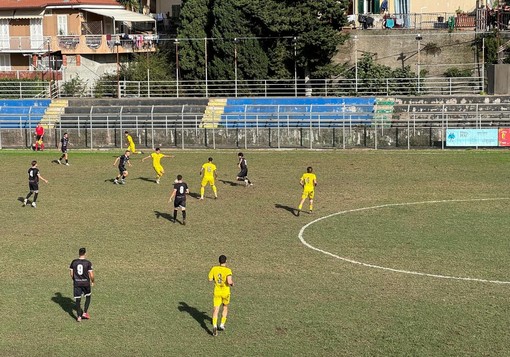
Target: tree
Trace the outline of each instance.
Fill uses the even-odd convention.
[[[147,81],[149,75],[151,81],[161,81],[170,79],[172,77],[167,61],[166,54],[160,51],[153,53],[136,53],[127,66],[122,66],[121,71],[121,78],[122,78],[128,81]]]
[[[211,65],[211,76],[215,79],[234,79],[235,65],[237,61],[238,79],[256,79],[267,78],[268,70],[268,60],[266,52],[262,47],[262,43],[257,38],[259,34],[253,28],[248,16],[244,11],[239,1],[235,0],[215,0],[213,11],[214,22],[211,35],[216,39],[213,42],[213,57]],[[235,57],[237,52],[237,60]]]
[[[212,0],[184,0],[182,4],[180,20],[180,25],[178,29],[179,47],[179,65],[182,78],[187,79],[205,79],[205,58],[206,40],[201,40],[211,36],[211,17],[212,13],[209,10]],[[210,56],[210,49],[208,48],[207,56]],[[208,42],[207,47],[211,46]]]
[[[289,78],[293,76],[295,63],[301,78],[308,76],[312,78],[327,77],[338,72],[338,67],[332,65],[331,61],[339,46],[346,38],[339,30],[346,21],[345,14],[349,0],[263,0],[185,0],[181,12],[181,26],[179,30],[179,38],[214,38],[207,54],[212,79],[234,79],[234,53],[237,49],[238,79]],[[203,68],[205,68],[203,43],[193,41],[188,45],[183,45],[183,53],[180,60],[182,65],[183,77],[204,79]],[[234,43],[236,37],[240,42]],[[297,52],[296,58],[293,51]],[[298,40],[293,42],[294,37]]]
[[[402,68],[391,69],[390,67],[376,63],[373,54],[364,53],[357,64],[357,94],[372,94],[387,90],[389,94],[406,94],[404,95],[415,94],[417,91],[416,74],[410,70],[410,66],[406,66]],[[345,73],[345,77],[351,79],[356,79],[356,67],[352,67]],[[354,83],[351,87],[351,91],[354,92]]]

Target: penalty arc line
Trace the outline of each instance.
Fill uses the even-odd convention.
[[[338,212],[318,218],[308,223],[302,227],[298,235],[299,238],[302,244],[311,249],[340,260],[350,263],[359,265],[370,268],[399,273],[436,278],[466,281],[500,284],[510,284],[510,281],[505,281],[466,277],[460,277],[428,273],[405,270],[386,267],[359,261],[340,256],[313,246],[306,241],[303,236],[305,230],[310,226],[320,221],[339,215],[350,213],[377,209],[391,207],[402,206],[406,206],[426,204],[449,203],[468,202],[494,201],[501,200],[510,200],[510,198],[481,198],[479,199],[464,199],[444,200],[426,201],[402,203],[386,204],[368,207],[354,209]]]

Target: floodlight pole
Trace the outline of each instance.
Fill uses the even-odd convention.
[[[417,92],[420,93],[420,89],[421,65],[421,57],[420,59],[421,51],[421,42],[422,38],[421,34],[417,34],[416,36],[417,44],[417,77],[418,81],[417,86]]]
[[[207,38],[208,37],[204,38],[204,54],[205,72],[205,96],[208,97],[208,65],[207,60],[208,62],[207,49]]]
[[[179,95],[179,41],[177,38],[173,41],[175,42],[176,56],[176,96],[178,99]]]
[[[235,97],[239,96],[238,95],[238,65],[237,60],[238,62],[237,55],[237,44],[239,41],[239,39],[238,38],[234,38],[234,67],[235,85]]]
[[[297,37],[293,37],[292,41],[294,48],[294,81],[295,97],[299,96],[298,95],[297,82]]]

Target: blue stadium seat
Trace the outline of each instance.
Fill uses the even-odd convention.
[[[371,125],[374,113],[375,97],[322,97],[318,98],[310,97],[302,98],[228,98],[219,125],[227,128],[261,127],[275,127],[279,126],[310,127],[310,118],[314,127],[323,126],[360,125]]]
[[[47,108],[51,104],[51,99],[18,99],[14,100],[0,100],[0,128],[34,128],[42,118]]]

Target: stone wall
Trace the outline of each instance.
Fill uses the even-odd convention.
[[[374,53],[377,63],[394,68],[398,68],[406,65],[410,66],[412,71],[417,72],[418,54],[418,42],[415,37],[420,34],[422,38],[420,42],[421,47],[420,54],[421,71],[426,70],[429,77],[441,76],[447,68],[456,67],[463,69],[471,68],[476,76],[480,75],[473,64],[478,62],[477,58],[478,54],[473,44],[475,37],[475,31],[455,31],[450,33],[446,30],[391,30],[372,29],[367,30],[351,30],[349,40],[339,48],[338,54],[334,58],[334,62],[342,64],[346,63],[350,66],[354,66],[355,60],[355,47],[359,59],[363,53]],[[432,48],[432,44],[440,48],[440,53],[427,52],[426,47]],[[472,64],[467,66],[462,64]]]

